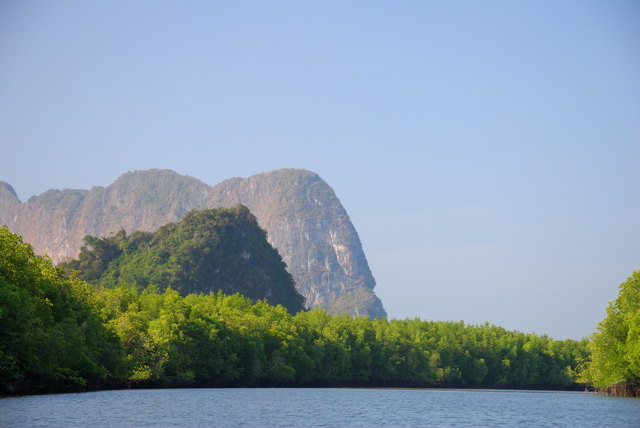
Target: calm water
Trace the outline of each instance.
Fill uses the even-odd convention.
[[[640,427],[640,399],[597,396],[586,393],[465,390],[320,389],[170,389],[166,390],[131,390],[21,397],[0,399],[0,427],[74,426],[91,427],[136,426],[161,426],[330,427],[416,427],[420,426],[451,427]]]

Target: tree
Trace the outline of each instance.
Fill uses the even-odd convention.
[[[631,395],[640,396],[640,271],[635,271],[627,280],[619,286],[618,298],[607,306],[607,317],[599,323],[597,332],[593,334],[590,346],[592,354],[580,374],[580,380],[619,395]]]
[[[53,267],[49,259],[35,255],[31,246],[23,242],[20,236],[11,233],[4,225],[0,230],[0,386],[8,392],[31,392],[53,390],[78,390],[91,384],[95,386],[109,384],[119,369],[119,345],[116,337],[103,326],[97,314],[92,292],[88,285],[80,281],[65,279],[60,270]]]

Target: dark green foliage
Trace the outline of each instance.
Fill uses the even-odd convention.
[[[295,289],[293,280],[279,254],[267,241],[265,232],[259,227],[255,218],[246,207],[238,205],[233,208],[212,209],[188,212],[181,221],[164,226],[153,233],[135,232],[129,237],[122,231],[108,238],[101,239],[87,236],[78,259],[61,266],[69,273],[78,269],[79,278],[106,287],[136,283],[142,288],[152,283],[158,285],[161,290],[171,287],[182,295],[222,291],[227,294],[239,293],[255,301],[264,298],[271,304],[281,304],[294,313],[304,308],[304,299]]]
[[[66,280],[58,269],[53,268],[48,259],[35,256],[30,245],[3,226],[0,230],[0,388],[9,392],[45,391],[50,389],[75,390],[89,385],[106,385],[121,375],[119,366],[121,359],[119,340],[100,322],[93,304],[94,292],[87,284],[76,280]]]
[[[122,247],[126,239],[126,232],[122,230],[110,238],[102,239],[86,235],[84,239],[85,244],[82,248],[79,258],[61,266],[68,274],[75,270],[79,271],[78,276],[88,282],[99,281],[109,266],[110,263],[122,255]]]
[[[462,322],[442,322],[354,318],[344,315],[331,315],[319,309],[292,314],[281,305],[271,307],[264,299],[256,302],[237,293],[229,296],[222,292],[182,295],[170,286],[163,290],[153,284],[140,291],[136,284],[122,284],[113,288],[91,287],[77,278],[67,279],[45,259],[33,255],[33,250],[5,227],[0,230],[0,388],[6,392],[64,391],[69,389],[115,387],[244,386],[361,386],[567,388],[575,387],[575,368],[588,354],[586,341],[556,341],[544,336],[508,331],[493,325],[467,325]],[[133,235],[129,239],[122,234],[118,246],[123,253],[151,244],[157,235]]]
[[[599,323],[598,330],[594,335],[590,346],[592,353],[580,374],[581,380],[586,383],[590,383],[597,387],[611,392],[617,395],[625,395],[640,396],[640,271],[636,271],[627,280],[619,286],[618,298],[607,306],[607,317]]]

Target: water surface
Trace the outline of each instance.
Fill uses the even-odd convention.
[[[7,427],[87,426],[96,427],[144,426],[230,427],[422,427],[640,427],[640,399],[599,396],[590,393],[486,390],[322,389],[186,389],[106,391],[85,393],[16,397],[0,399],[0,426]]]

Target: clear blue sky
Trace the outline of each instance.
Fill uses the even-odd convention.
[[[640,267],[640,2],[632,1],[184,1],[64,1],[0,0],[0,180],[11,183],[23,201],[50,188],[87,188],[108,185],[127,170],[169,168],[213,185],[229,177],[250,175],[283,167],[305,168],[317,172],[335,189],[358,231],[377,283],[376,290],[391,317],[495,323],[505,328],[575,339],[592,333],[621,282]]]

